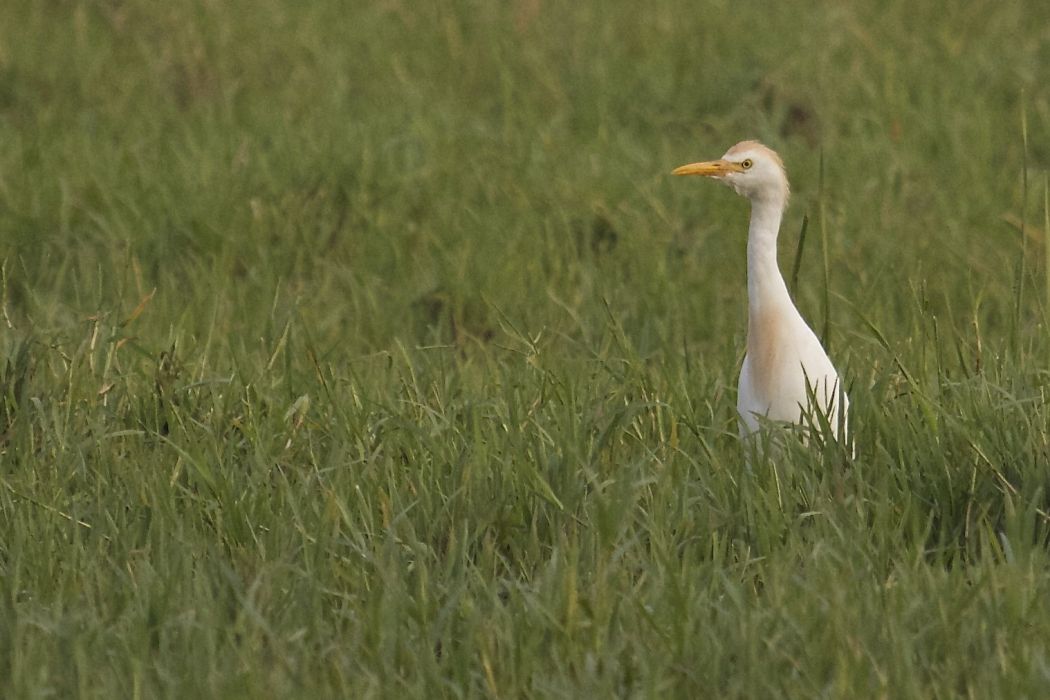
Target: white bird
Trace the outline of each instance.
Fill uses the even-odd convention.
[[[739,379],[737,407],[741,422],[741,436],[756,433],[763,418],[798,424],[807,422],[814,408],[826,416],[833,435],[845,434],[848,401],[838,374],[817,337],[801,316],[791,298],[778,265],[776,244],[783,213],[789,199],[789,185],[782,161],[777,153],[756,141],[743,141],[730,148],[720,160],[683,165],[672,172],[676,175],[699,175],[713,178],[729,186],[752,202],[747,248],[748,327],[746,352]],[[822,424],[811,416],[813,426]]]

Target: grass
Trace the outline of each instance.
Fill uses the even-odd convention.
[[[1049,10],[1034,2],[908,3],[631,3],[183,2],[10,0],[0,6],[0,695],[7,697],[1040,697],[1050,680],[1048,317],[1046,170],[1050,163]],[[742,137],[761,137],[785,156],[795,192],[781,239],[783,269],[798,268],[796,300],[848,376],[858,455],[850,461],[832,446],[789,444],[782,457],[744,467],[732,408],[743,337],[745,203],[719,187],[669,178],[673,166],[719,154]]]

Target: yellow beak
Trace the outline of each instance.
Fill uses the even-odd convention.
[[[735,172],[742,172],[742,168],[739,164],[724,160],[717,160],[713,161],[701,162],[681,166],[675,169],[672,174],[677,175],[698,175],[710,177],[720,177]]]

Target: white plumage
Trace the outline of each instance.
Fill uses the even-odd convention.
[[[848,402],[838,374],[817,337],[801,316],[790,296],[777,262],[776,244],[781,221],[789,196],[789,185],[781,159],[774,151],[755,141],[744,141],[730,148],[721,159],[682,166],[673,171],[677,175],[700,175],[713,178],[731,187],[752,202],[747,248],[748,329],[746,354],[740,374],[737,406],[741,421],[741,433],[745,436],[758,430],[762,418],[793,423],[805,422],[804,415],[815,408],[827,417],[833,434],[838,435],[840,426],[845,431]]]

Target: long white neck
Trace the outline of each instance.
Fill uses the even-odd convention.
[[[777,238],[786,201],[781,195],[765,198],[752,199],[752,205],[747,248],[747,272],[749,315],[753,317],[762,315],[772,310],[793,305],[777,261]]]

